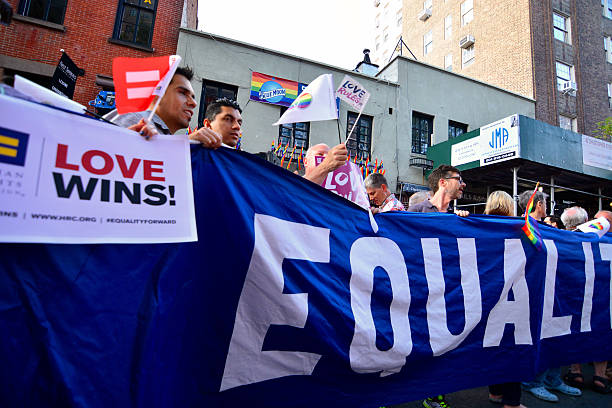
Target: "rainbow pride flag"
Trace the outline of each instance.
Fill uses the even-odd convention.
[[[294,102],[298,95],[298,82],[279,78],[256,72],[252,72],[252,78],[251,85],[250,100],[278,105],[286,106],[288,107]]]
[[[603,230],[604,228],[604,226],[598,221],[594,221],[587,227],[592,228],[598,230]]]
[[[526,236],[537,249],[540,250],[542,246],[542,240],[537,223],[533,218],[529,216],[533,208],[533,201],[536,193],[539,186],[539,182],[538,182],[527,204],[525,215],[525,223],[522,229]]]

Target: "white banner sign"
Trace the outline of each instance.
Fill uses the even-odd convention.
[[[153,141],[147,141],[135,132],[88,118],[6,96],[0,96],[0,242],[84,243],[151,243],[197,241],[193,196],[190,155],[188,141],[184,136],[157,136]]]
[[[483,166],[520,157],[519,120],[518,115],[511,116],[480,128],[480,166]]]
[[[475,161],[480,159],[480,137],[475,137],[453,145],[452,144],[451,151],[451,165],[456,167],[457,166]]]
[[[345,74],[341,84],[336,91],[336,96],[340,98],[361,112],[366,104],[371,94],[357,81]]]
[[[597,167],[612,171],[612,143],[599,139],[583,135],[582,136],[583,164],[595,167]]]

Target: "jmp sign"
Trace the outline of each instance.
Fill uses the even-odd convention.
[[[520,157],[520,150],[519,127],[518,115],[514,115],[485,126],[480,129],[479,146],[480,144],[480,166],[491,164]]]

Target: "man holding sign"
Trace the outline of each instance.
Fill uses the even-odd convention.
[[[126,58],[116,59],[113,66],[113,75],[116,79],[117,109],[104,117],[119,126],[135,130],[134,125],[143,127],[149,117],[158,134],[173,134],[182,129],[187,128],[197,105],[193,88],[190,82],[194,73],[188,68],[167,67],[169,56],[143,59]],[[189,138],[200,142],[207,148],[217,148],[221,146],[221,136],[211,129],[204,127],[190,134]],[[161,78],[155,87],[147,85],[154,85],[155,80],[150,73],[160,71],[154,78]],[[140,133],[147,138],[155,132],[149,131]],[[167,75],[172,75],[168,82]],[[178,65],[180,58],[174,62]]]
[[[305,171],[304,178],[321,185],[329,173],[334,171],[343,165],[347,162],[348,153],[345,144],[340,144],[330,149],[328,145],[322,143],[309,148],[304,159],[304,163]],[[316,156],[322,156],[326,158],[317,166],[315,159]]]

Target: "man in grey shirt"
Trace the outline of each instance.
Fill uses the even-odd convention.
[[[433,171],[428,178],[428,183],[433,193],[432,197],[409,207],[406,211],[417,212],[448,212],[449,208],[450,202],[454,200],[462,197],[463,191],[466,185],[463,180],[458,169],[452,166],[446,165],[441,165]],[[467,216],[470,212],[463,210],[454,210],[455,214],[462,216]]]

